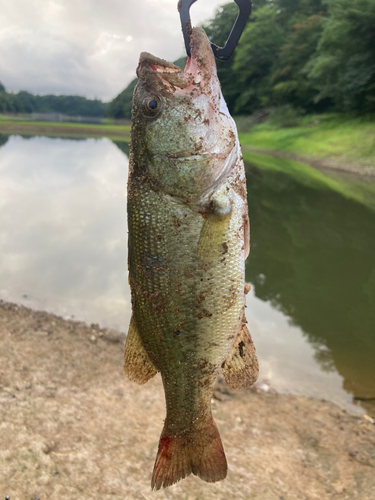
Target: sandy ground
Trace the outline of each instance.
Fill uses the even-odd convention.
[[[104,330],[94,325],[89,326],[0,301],[0,499],[9,496],[10,500],[137,499],[225,500],[229,499],[284,500],[346,499],[373,500],[375,496],[375,425],[369,417],[353,417],[329,402],[262,391],[258,388],[240,392],[229,391],[223,382],[218,381],[213,400],[213,413],[221,433],[229,465],[228,478],[220,483],[208,484],[192,476],[165,490],[151,493],[150,478],[165,411],[163,391],[159,375],[144,386],[137,386],[126,379],[122,372],[123,337],[113,330]]]

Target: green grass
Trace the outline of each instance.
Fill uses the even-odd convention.
[[[278,128],[267,122],[253,127],[250,132],[239,134],[241,145],[266,150],[281,150],[307,157],[323,159],[327,158],[345,161],[352,161],[375,166],[375,119],[353,118],[337,115],[316,115],[301,118],[299,126],[288,128]]]
[[[98,124],[75,123],[63,122],[50,122],[34,121],[23,118],[16,118],[0,114],[0,133],[18,133],[24,135],[64,136],[69,137],[107,137],[119,141],[124,141],[129,142],[130,138],[130,125],[117,125],[112,123]]]
[[[338,173],[330,174],[326,174],[303,163],[288,159],[271,157],[266,155],[254,153],[243,153],[244,161],[254,165],[261,169],[277,171],[281,172],[292,177],[301,184],[319,189],[329,189],[335,191],[346,198],[354,200],[370,209],[375,212],[375,182],[369,182],[360,178],[354,180],[343,177]]]

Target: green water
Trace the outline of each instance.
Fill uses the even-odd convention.
[[[254,285],[255,296],[264,301],[268,301],[290,318],[291,323],[301,328],[309,343],[315,346],[326,346],[316,350],[315,358],[323,371],[337,371],[343,378],[343,388],[357,398],[374,414],[375,393],[375,205],[374,184],[358,179],[329,175],[289,161],[261,157],[260,155],[245,155],[248,185],[248,200],[251,217],[251,255],[246,270],[246,279]]]

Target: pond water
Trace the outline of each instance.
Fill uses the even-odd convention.
[[[247,300],[247,316],[260,361],[260,379],[280,391],[303,394],[332,400],[352,411],[375,413],[375,213],[373,187],[360,180],[328,175],[290,162],[253,155],[244,155],[247,162],[248,198],[251,222],[251,252],[246,269],[246,280],[253,285]],[[130,293],[127,281],[127,226],[126,219],[127,145],[104,139],[78,140],[40,137],[0,136],[0,298],[33,308],[46,310],[65,317],[116,328],[126,333],[130,315]]]

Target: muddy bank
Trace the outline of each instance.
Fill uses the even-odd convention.
[[[329,158],[325,158],[323,159],[307,157],[286,151],[280,150],[268,150],[250,147],[251,146],[242,146],[243,152],[263,154],[269,156],[280,158],[284,158],[300,162],[320,170],[334,170],[343,172],[347,172],[358,175],[371,178],[371,180],[375,180],[375,166],[373,165],[356,162],[352,162],[345,160],[341,160]]]
[[[221,433],[229,464],[228,478],[221,483],[208,484],[193,476],[166,490],[155,493],[150,491],[150,478],[165,411],[163,393],[159,375],[144,386],[137,386],[126,379],[122,372],[123,337],[115,331],[65,320],[43,312],[35,312],[23,307],[0,302],[0,495],[9,495],[11,500],[48,499],[145,499],[222,500],[226,499],[295,500],[353,499],[368,500],[375,498],[375,426],[370,418],[354,417],[329,402],[262,391],[258,388],[240,392],[229,391],[221,381],[217,385],[213,402],[213,412]]]

